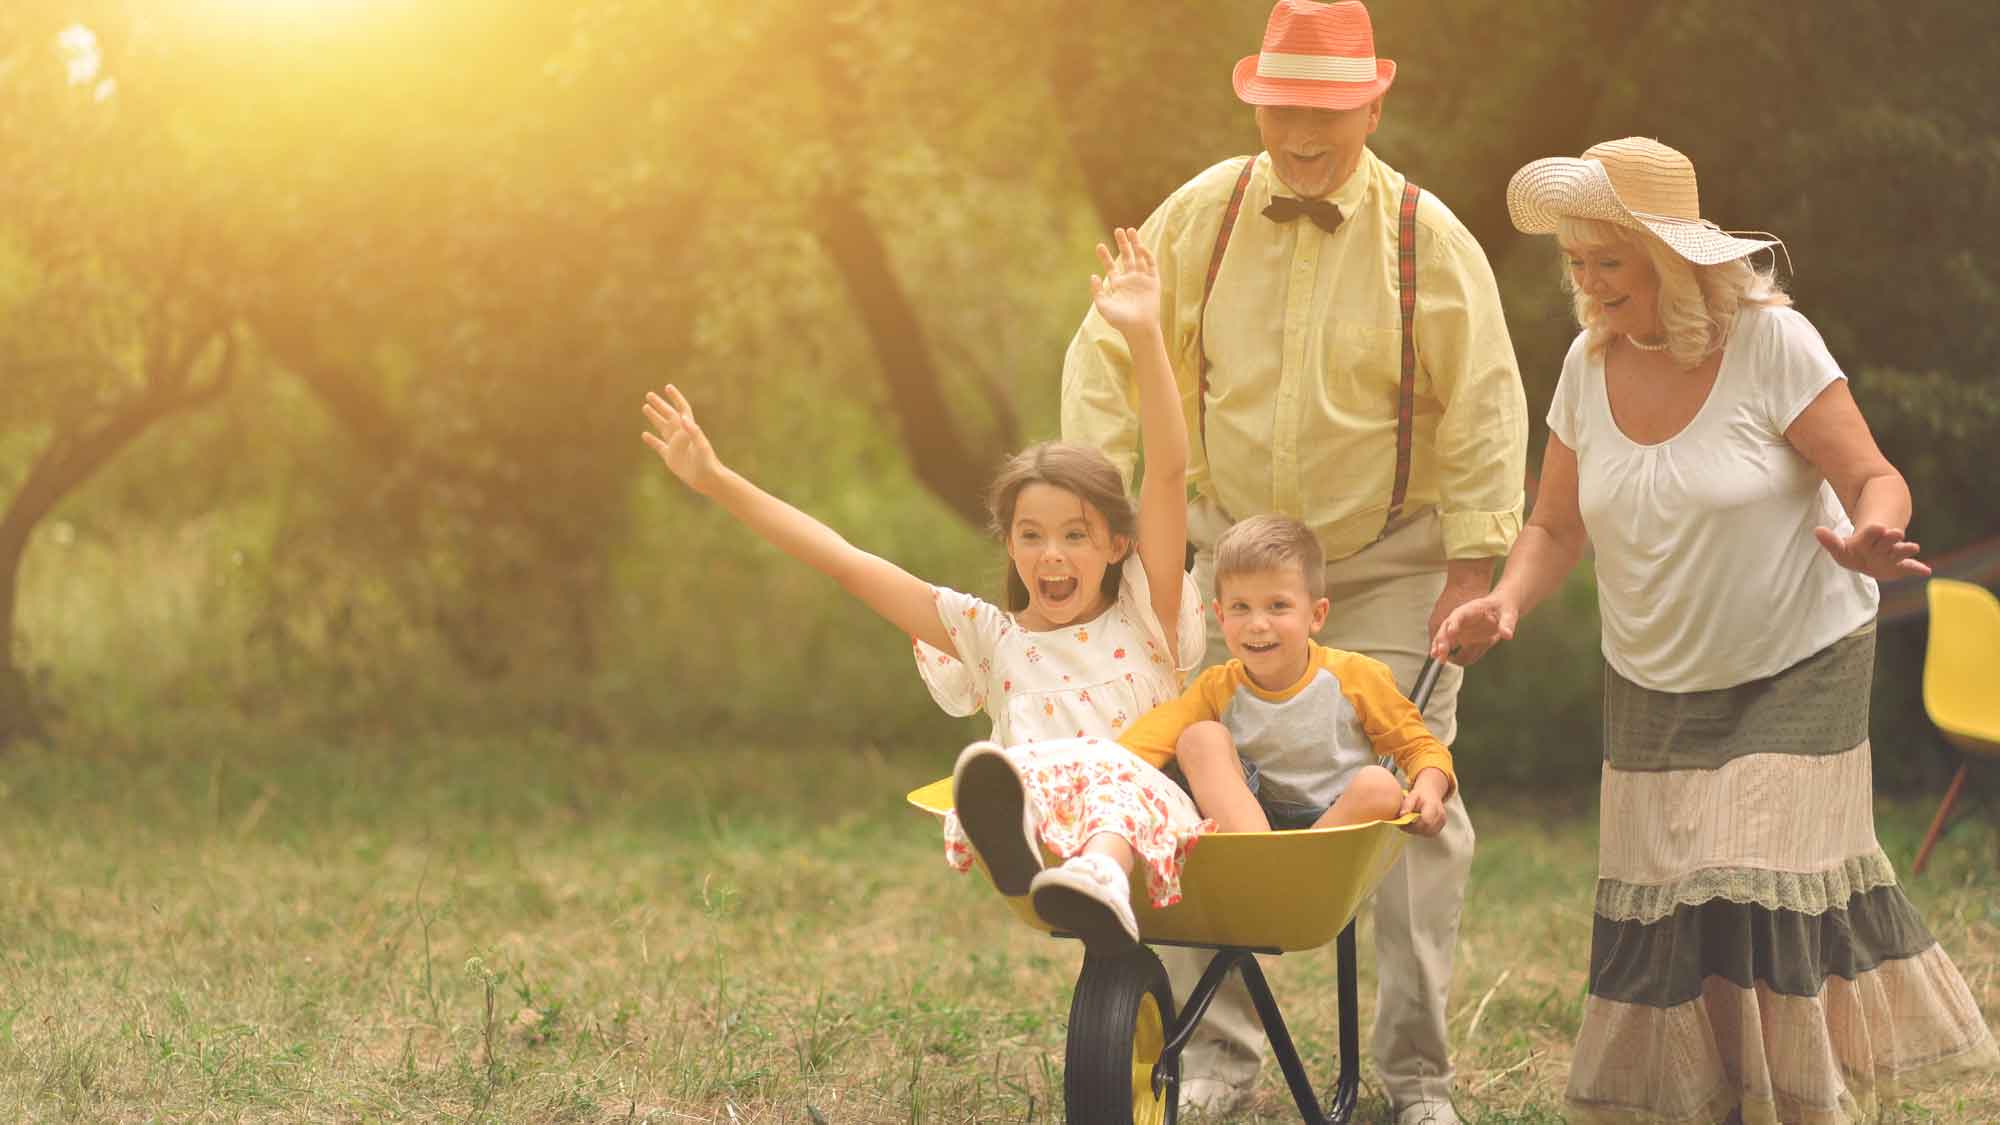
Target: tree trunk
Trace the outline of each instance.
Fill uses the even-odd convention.
[[[817,235],[843,278],[876,351],[904,447],[920,481],[973,527],[986,525],[985,488],[1014,434],[984,434],[971,442],[960,436],[942,392],[941,376],[924,341],[916,313],[890,267],[885,248],[875,227],[853,199],[830,193],[819,201]]]
[[[1016,438],[1012,415],[997,402],[994,427],[969,441],[961,436],[943,392],[943,381],[907,291],[893,271],[883,239],[861,205],[858,181],[845,154],[866,150],[866,103],[851,60],[868,56],[852,27],[834,19],[829,8],[813,55],[826,96],[827,130],[838,156],[815,203],[813,221],[817,237],[843,279],[876,352],[903,447],[920,482],[974,528],[985,527],[985,486]]]
[[[35,704],[27,677],[14,658],[14,624],[16,615],[18,574],[26,543],[25,535],[8,526],[0,526],[0,749],[19,739],[36,738],[43,733],[41,717]]]
[[[86,482],[156,422],[174,412],[206,404],[225,390],[233,374],[236,350],[233,337],[224,334],[225,353],[215,375],[205,383],[190,385],[189,373],[197,358],[206,351],[213,333],[177,357],[166,357],[140,393],[123,403],[94,427],[86,423],[56,436],[36,458],[0,517],[0,745],[42,733],[41,712],[25,672],[15,661],[19,571],[34,528],[66,497]]]

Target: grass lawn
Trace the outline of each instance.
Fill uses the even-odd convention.
[[[615,750],[563,742],[271,745],[245,733],[159,732],[160,745],[0,755],[0,1120],[939,1122],[1060,1120],[1063,1027],[1080,949],[1016,924],[983,883],[945,870],[931,821],[900,804],[901,792],[944,772],[950,755],[828,749]],[[1472,794],[1480,842],[1451,1005],[1463,1113],[1476,1122],[1555,1122],[1584,984],[1596,827],[1588,797],[1567,803]],[[1975,801],[1910,893],[1990,1014],[2000,1012],[2000,881],[1990,807]],[[1320,1088],[1337,1073],[1331,950],[1270,961],[1274,988]],[[1895,1106],[1896,1121],[2000,1121],[2000,1077]],[[1900,870],[1908,867],[1930,807],[1883,806],[1880,835]],[[1297,1120],[1276,1070],[1268,1067],[1253,1121]],[[1364,1042],[1372,995],[1370,937],[1362,934]],[[1365,1085],[1361,1120],[1381,1119],[1380,1092]]]

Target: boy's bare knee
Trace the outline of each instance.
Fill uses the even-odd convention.
[[[1377,812],[1382,819],[1395,816],[1402,806],[1404,791],[1394,774],[1381,766],[1371,765],[1362,768],[1351,781],[1348,790],[1357,802],[1370,811]]]
[[[1184,767],[1191,765],[1196,768],[1212,765],[1225,761],[1234,765],[1237,758],[1236,748],[1226,727],[1217,721],[1210,720],[1193,723],[1181,733],[1176,744],[1176,752]]]

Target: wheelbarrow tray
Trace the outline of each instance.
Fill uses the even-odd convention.
[[[1143,942],[1238,948],[1259,952],[1293,952],[1318,948],[1338,936],[1401,853],[1406,835],[1398,827],[1413,820],[1415,815],[1342,827],[1269,832],[1205,834],[1190,849],[1182,874],[1182,900],[1169,908],[1151,909],[1142,875],[1133,877],[1133,905]],[[953,807],[949,776],[909,792],[910,804],[941,817]],[[1008,906],[1027,924],[1047,933],[1053,929],[1036,915],[1027,896],[1007,897]]]

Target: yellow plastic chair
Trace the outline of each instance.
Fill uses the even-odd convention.
[[[1923,679],[1923,697],[1927,713],[1946,741],[1967,754],[2000,756],[2000,599],[1980,585],[1935,577],[1926,585],[1930,620]],[[1911,870],[1920,875],[1966,782],[1970,761],[1962,761],[1924,838]]]

